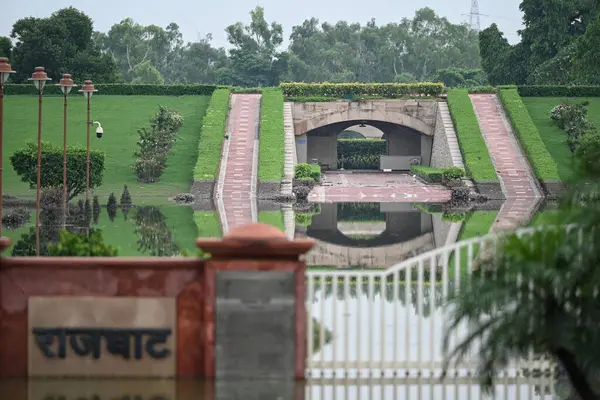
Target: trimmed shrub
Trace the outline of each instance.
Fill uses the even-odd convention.
[[[295,170],[295,179],[306,180],[310,179],[314,181],[320,181],[321,175],[321,169],[319,165],[313,164],[302,163],[296,165]]]
[[[194,170],[194,179],[199,180],[215,180],[218,173],[219,165],[226,128],[226,124],[229,107],[229,99],[230,93],[229,89],[216,89],[212,95],[204,117],[198,147],[198,156]]]
[[[114,257],[118,255],[118,249],[104,243],[102,233],[100,230],[92,228],[88,235],[82,235],[64,230],[60,233],[60,238],[58,244],[48,244],[48,256],[68,256],[91,257]]]
[[[453,89],[448,91],[448,105],[456,132],[460,148],[468,175],[476,181],[490,181],[497,182],[498,178],[485,142],[482,136],[477,118],[474,111],[473,105],[469,97],[467,89]]]
[[[531,85],[520,85],[522,86],[517,86],[518,94],[523,97],[600,97],[600,86],[570,86],[548,85],[541,85],[537,86]]]
[[[280,86],[285,96],[306,97],[317,97],[344,98],[355,99],[355,96],[380,96],[384,98],[397,98],[411,96],[438,96],[442,94],[444,90],[444,83],[412,83],[406,84],[390,83],[293,83],[281,83]]]
[[[163,85],[141,84],[93,84],[98,91],[96,95],[123,95],[156,96],[210,95],[216,90],[220,88],[225,88],[225,86],[197,84],[193,85]],[[38,93],[34,85],[24,84],[8,84],[4,86],[6,95],[37,95]],[[62,95],[60,88],[54,85],[46,85],[44,89],[44,95]]]
[[[86,172],[87,148],[80,146],[67,146],[67,191],[69,200],[85,192],[86,186]],[[63,188],[63,148],[42,141],[41,180],[41,188]],[[10,157],[10,162],[14,170],[21,178],[22,182],[28,183],[31,189],[36,188],[37,184],[37,143],[27,140],[25,148],[17,151]],[[105,153],[97,150],[90,150],[90,190],[99,187],[102,183],[105,166]]]
[[[452,166],[454,167],[443,168],[442,171],[443,179],[446,180],[458,180],[464,177],[465,173],[464,169],[457,167]]]
[[[284,171],[284,121],[283,110],[284,104],[282,91],[278,88],[264,88],[262,94],[261,114],[259,144],[259,154],[258,177],[259,181],[281,181]]]
[[[463,212],[443,212],[442,215],[442,221],[454,223],[456,222],[460,222],[465,220],[467,214]]]
[[[429,182],[434,183],[441,183],[443,179],[444,175],[442,169],[425,166],[413,165],[411,168],[411,172],[415,175]]]
[[[532,120],[530,115],[519,94],[516,89],[500,89],[499,96],[515,133],[519,140],[538,179],[545,180],[560,180],[557,166],[547,149],[536,126]]]

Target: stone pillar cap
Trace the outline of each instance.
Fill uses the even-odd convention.
[[[314,244],[313,240],[308,239],[288,240],[283,232],[271,225],[259,223],[253,223],[238,227],[233,229],[221,239],[211,238],[198,238],[196,242],[197,246],[204,251],[211,254],[212,258],[221,259],[257,258],[262,259],[266,258],[271,259],[296,259],[301,255],[305,253],[312,248]]]

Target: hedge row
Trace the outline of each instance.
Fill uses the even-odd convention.
[[[94,85],[98,92],[94,95],[122,95],[171,96],[194,95],[212,95],[215,90],[220,88],[225,90],[226,86],[212,85],[157,85],[135,84],[96,84]],[[34,85],[18,84],[7,84],[4,91],[8,95],[34,95],[38,94],[37,90]],[[60,88],[54,84],[47,84],[44,90],[44,95],[62,95]]]
[[[497,182],[498,178],[477,120],[471,100],[468,94],[468,89],[453,89],[448,91],[448,105],[454,125],[463,158],[468,175],[476,181],[490,181]]]
[[[513,129],[519,140],[538,179],[545,180],[560,180],[557,164],[548,151],[540,135],[540,134],[520,96],[516,89],[501,89],[499,92],[499,97],[503,104],[507,115],[512,125]]]
[[[600,97],[600,86],[553,86],[549,85],[545,86],[530,86],[524,85],[516,87],[520,96],[525,97]],[[515,87],[508,87],[500,87],[501,90]]]
[[[212,95],[203,120],[198,147],[198,156],[194,171],[194,180],[211,180],[216,179],[218,172],[224,137],[226,129],[226,124],[229,108],[229,101],[230,89],[216,89]]]
[[[284,171],[284,159],[285,155],[284,146],[284,120],[283,111],[284,103],[282,91],[278,88],[265,88],[262,92],[262,98],[260,128],[259,145],[259,156],[258,177],[259,181],[265,181],[272,180],[281,181]]]
[[[351,98],[358,95],[371,96],[380,96],[386,98],[395,98],[411,96],[440,96],[444,91],[444,87],[443,83],[414,83],[408,84],[386,83],[342,83],[338,84],[330,83],[282,83],[280,86],[285,96],[302,97],[322,97],[345,98]]]
[[[387,151],[386,141],[381,139],[339,139],[337,151],[338,168],[371,170],[372,169],[379,169],[381,155],[385,155]]]
[[[444,179],[449,180],[456,180],[460,179],[465,176],[465,171],[461,168],[456,167],[440,168],[435,168],[427,166],[417,165],[413,165],[411,168],[411,172],[417,176],[429,182],[434,183],[442,183]]]

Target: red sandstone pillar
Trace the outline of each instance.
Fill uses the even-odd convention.
[[[293,374],[296,379],[305,379],[306,345],[305,274],[305,264],[298,258],[313,246],[313,240],[304,239],[289,241],[282,232],[267,224],[250,224],[233,230],[222,239],[197,239],[197,246],[212,256],[205,264],[204,287],[204,303],[201,316],[204,328],[202,336],[204,359],[203,368],[205,377],[214,379],[217,375],[216,370],[217,355],[216,346],[224,346],[225,340],[216,336],[217,321],[222,321],[227,311],[217,311],[217,291],[221,290],[220,298],[225,297],[223,287],[237,286],[227,292],[226,296],[231,296],[234,304],[238,304],[236,311],[238,316],[244,316],[245,298],[249,303],[248,310],[263,307],[265,314],[260,312],[253,314],[249,310],[247,315],[257,315],[256,319],[268,318],[269,291],[278,292],[278,282],[273,281],[275,286],[261,285],[260,273],[281,272],[281,276],[293,278],[293,293],[289,296],[294,300],[292,313],[294,324]],[[220,331],[223,337],[235,336],[236,332],[227,332],[230,326],[223,322]],[[240,362],[246,361],[253,352],[240,349],[239,356]],[[252,332],[260,331],[261,327],[257,325],[248,329]],[[242,272],[239,276],[248,280],[236,280],[235,271]],[[256,296],[263,297],[263,302],[251,302]],[[231,346],[228,350],[229,357],[238,350],[231,350],[236,346]],[[272,278],[271,274],[269,279],[265,273],[265,282]],[[221,289],[217,289],[217,281],[220,282]]]

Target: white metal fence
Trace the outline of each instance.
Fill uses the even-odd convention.
[[[458,289],[460,280],[471,274],[478,258],[492,251],[498,237],[491,235],[460,242],[423,254],[382,271],[356,270],[307,270],[307,377],[311,379],[339,379],[388,378],[417,376],[426,379],[438,378],[441,374],[444,357],[442,346],[449,310],[442,307],[449,294]],[[505,371],[505,378],[510,379],[532,370],[530,377],[552,376],[553,365],[548,361],[530,355],[529,359],[516,361]],[[450,373],[450,378],[474,376],[477,359],[476,347],[462,364]],[[450,347],[469,331],[466,325],[456,331],[457,336],[450,339]],[[533,229],[523,229],[519,234],[530,234]]]

